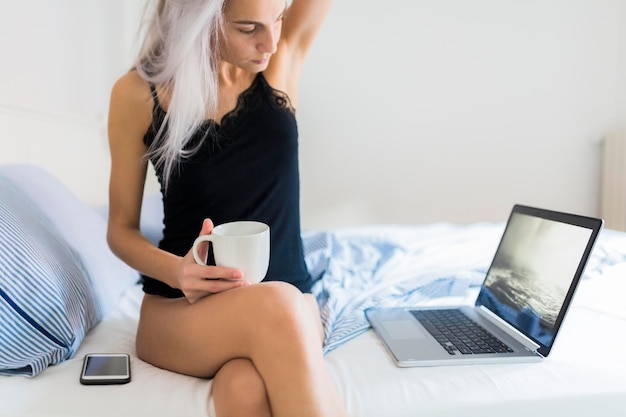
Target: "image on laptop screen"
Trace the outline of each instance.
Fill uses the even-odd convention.
[[[557,320],[574,280],[582,255],[585,251],[593,230],[582,227],[515,212],[495,256],[477,300],[477,305],[483,305],[501,318],[539,343],[551,347],[556,334]]]

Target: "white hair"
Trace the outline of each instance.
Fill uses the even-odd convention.
[[[136,68],[142,78],[149,82],[163,86],[170,95],[166,118],[147,154],[155,163],[155,167],[163,172],[164,186],[166,190],[171,176],[181,159],[187,157],[193,150],[185,150],[185,146],[208,114],[215,114],[217,109],[219,46],[219,40],[223,32],[223,12],[225,0],[159,0],[155,7],[146,12],[152,14],[148,21],[143,41],[136,64]]]

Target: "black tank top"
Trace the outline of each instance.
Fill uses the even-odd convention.
[[[254,220],[269,223],[271,244],[269,269],[265,281],[277,280],[290,282],[303,292],[310,292],[312,281],[305,264],[301,237],[299,200],[298,132],[294,111],[286,94],[273,89],[259,72],[250,87],[239,96],[236,108],[224,116],[220,124],[208,119],[189,142],[188,149],[199,147],[191,156],[181,161],[171,177],[166,191],[162,173],[157,169],[164,205],[164,236],[159,245],[161,249],[180,256],[187,254],[201,229],[203,219],[211,218],[215,225],[235,220]],[[158,280],[143,275],[143,291],[172,298],[182,297],[183,293]],[[166,114],[160,105],[155,88],[151,85],[154,102],[153,122],[144,138],[145,145],[151,146]],[[209,262],[215,263],[210,252]]]

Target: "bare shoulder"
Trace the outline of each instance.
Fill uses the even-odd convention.
[[[112,89],[111,96],[112,104],[127,105],[134,107],[152,107],[152,98],[149,84],[141,78],[136,70],[132,70],[121,77],[116,81]]]
[[[116,81],[112,88],[110,101],[109,120],[109,127],[115,128],[115,125],[122,125],[125,130],[137,130],[145,132],[150,123],[153,109],[153,103],[152,96],[149,84],[139,76],[138,72],[133,70],[125,74]]]

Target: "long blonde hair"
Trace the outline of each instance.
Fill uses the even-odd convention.
[[[187,156],[192,150],[185,151],[185,146],[208,114],[215,114],[217,109],[219,46],[219,40],[223,32],[223,13],[225,0],[159,0],[155,7],[154,1],[149,2],[146,12],[149,16],[142,46],[139,51],[136,67],[141,77],[147,81],[162,86],[170,95],[166,118],[150,148],[147,156],[155,162],[155,167],[162,171],[166,189],[179,161]]]

